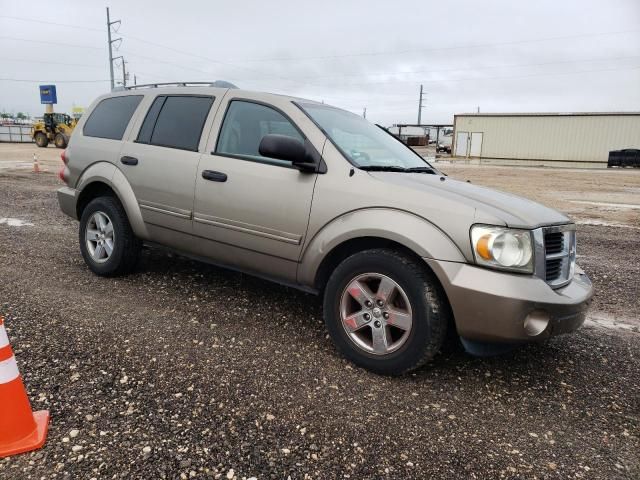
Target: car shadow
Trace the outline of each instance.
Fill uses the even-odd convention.
[[[557,374],[558,365],[569,365],[573,362],[575,345],[580,341],[579,334],[558,337],[544,342],[518,345],[509,351],[488,356],[474,356],[467,352],[455,335],[447,341],[441,353],[423,367],[406,375],[393,378],[394,382],[421,382],[436,376],[441,380],[455,382],[462,378],[499,376],[507,380],[518,377],[520,385],[531,387],[531,382],[543,383]],[[227,288],[227,294],[248,296],[250,301],[273,303],[287,302],[296,313],[295,319],[306,323],[315,330],[325,328],[317,323],[322,317],[322,300],[318,296],[243,273],[191,259],[162,247],[153,246],[145,249],[137,272],[149,275],[170,275],[178,277],[178,284],[193,282],[194,293],[203,289]],[[335,348],[329,346],[330,354],[343,361],[347,362]],[[374,378],[384,378],[361,369],[355,368]]]

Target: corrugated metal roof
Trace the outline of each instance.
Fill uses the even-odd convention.
[[[492,117],[529,117],[560,116],[635,116],[640,115],[640,111],[637,112],[631,111],[625,112],[518,112],[510,113],[506,112],[500,113],[478,113],[474,112],[466,113],[460,113],[453,115],[456,116]]]

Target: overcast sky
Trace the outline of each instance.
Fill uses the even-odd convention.
[[[451,123],[454,114],[479,110],[485,112],[546,111],[640,111],[640,0],[610,0],[476,1],[472,0],[422,1],[273,0],[267,1],[114,1],[109,2],[112,18],[123,20],[118,33],[123,39],[114,56],[124,55],[129,72],[136,74],[138,83],[227,79],[242,88],[290,94],[323,101],[359,113],[366,107],[368,119],[387,125],[417,122],[419,84],[423,83],[426,95],[423,123]],[[56,83],[58,92],[57,111],[71,112],[72,105],[87,106],[98,95],[109,91],[105,4],[93,1],[0,1],[0,110],[40,115],[44,109],[39,103],[38,83]],[[115,66],[116,80],[122,77],[121,67]]]

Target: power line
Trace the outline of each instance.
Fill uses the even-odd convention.
[[[94,83],[109,82],[109,79],[97,80],[40,80],[26,79],[4,78],[0,78],[0,81],[17,82],[42,83],[56,83],[54,84],[61,83]]]
[[[12,16],[4,15],[0,15],[0,18],[15,20],[26,22],[37,23],[63,27],[79,29],[98,32],[102,33],[103,31],[102,29],[89,27],[85,26],[54,22],[28,18]]]
[[[545,72],[537,74],[506,76],[482,76],[454,79],[420,80],[421,83],[440,83],[444,84],[448,83],[466,81],[472,81],[496,79],[521,78],[544,76],[566,75],[586,73],[592,72],[624,70],[640,68],[640,66],[623,66],[612,68],[598,69],[582,70],[570,72]],[[371,82],[362,82],[343,84],[339,84],[343,86],[354,86],[382,84],[399,84],[408,83],[415,84],[417,80],[392,80],[394,81]],[[336,85],[326,85],[327,87]]]
[[[554,65],[576,63],[588,63],[604,61],[620,60],[624,60],[640,58],[639,54],[633,56],[611,57],[605,57],[594,59],[587,59],[569,60],[549,62],[514,64],[488,65],[483,65],[471,67],[430,70],[414,70],[408,71],[390,72],[347,74],[337,74],[321,76],[313,76],[307,78],[339,78],[348,77],[371,76],[382,76],[401,75],[450,72],[461,71],[470,71],[482,69],[505,68],[514,68],[540,66]]]
[[[319,86],[314,84],[306,82],[301,82],[291,78],[267,73],[250,67],[246,67],[210,58],[202,55],[196,54],[153,42],[129,35],[125,35],[121,34],[122,37],[148,44],[174,52],[183,55],[188,56],[213,63],[222,65],[233,68],[244,70],[251,73],[257,73],[260,75],[266,76],[304,85],[313,86]]]
[[[7,36],[0,36],[0,39],[6,39],[26,42],[35,43],[54,45],[62,46],[66,47],[83,48],[103,51],[103,47],[97,47],[86,45],[71,44],[58,42],[47,41],[30,39],[26,38],[22,38]]]
[[[363,52],[334,55],[316,56],[286,57],[278,57],[254,59],[246,59],[242,61],[247,62],[290,61],[320,59],[343,58],[362,56],[373,56],[415,53],[444,50],[481,48],[532,43],[572,39],[601,36],[616,35],[621,35],[640,32],[640,30],[637,29],[633,30],[629,30],[605,32],[594,32],[578,34],[517,40],[511,41],[479,44],[446,46],[425,48],[421,49],[399,50],[393,50],[378,52]],[[38,23],[98,32],[103,32],[102,29],[73,24],[61,23],[15,16],[0,15],[0,18],[4,18],[26,22]],[[160,47],[172,50],[178,53],[193,55],[192,54],[136,37],[130,36],[128,38]],[[217,60],[213,60],[209,60],[235,67],[237,65]]]
[[[45,64],[67,66],[83,67],[96,68],[103,68],[103,65],[95,64],[90,64],[70,63],[60,62],[46,61],[31,59],[24,59],[8,58],[0,57],[0,61],[16,62],[21,63],[26,63]]]
[[[377,56],[421,53],[436,51],[443,51],[461,49],[471,49],[534,43],[550,41],[565,40],[582,38],[599,36],[618,35],[640,32],[640,30],[627,30],[624,31],[589,33],[532,39],[528,39],[512,41],[491,43],[464,45],[447,46],[405,50],[393,50],[377,52],[364,52],[344,54],[319,56],[281,57],[277,57],[257,59],[245,59],[244,62],[292,61],[311,60],[315,60],[372,56]]]

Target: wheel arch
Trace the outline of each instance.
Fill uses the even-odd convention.
[[[133,231],[138,238],[149,239],[148,232],[143,220],[141,211],[132,188],[123,173],[109,162],[99,162],[93,164],[84,171],[78,180],[76,188],[78,192],[76,207],[77,219],[81,218],[83,210],[92,199],[102,195],[116,196],[124,208]]]
[[[383,208],[377,208],[353,211],[336,218],[323,227],[308,243],[303,252],[298,273],[298,282],[319,290],[323,289],[329,274],[338,263],[351,254],[371,248],[391,248],[401,251],[426,264],[422,259],[427,258],[464,262],[465,258],[460,250],[450,238],[436,226],[421,217],[406,211]]]

